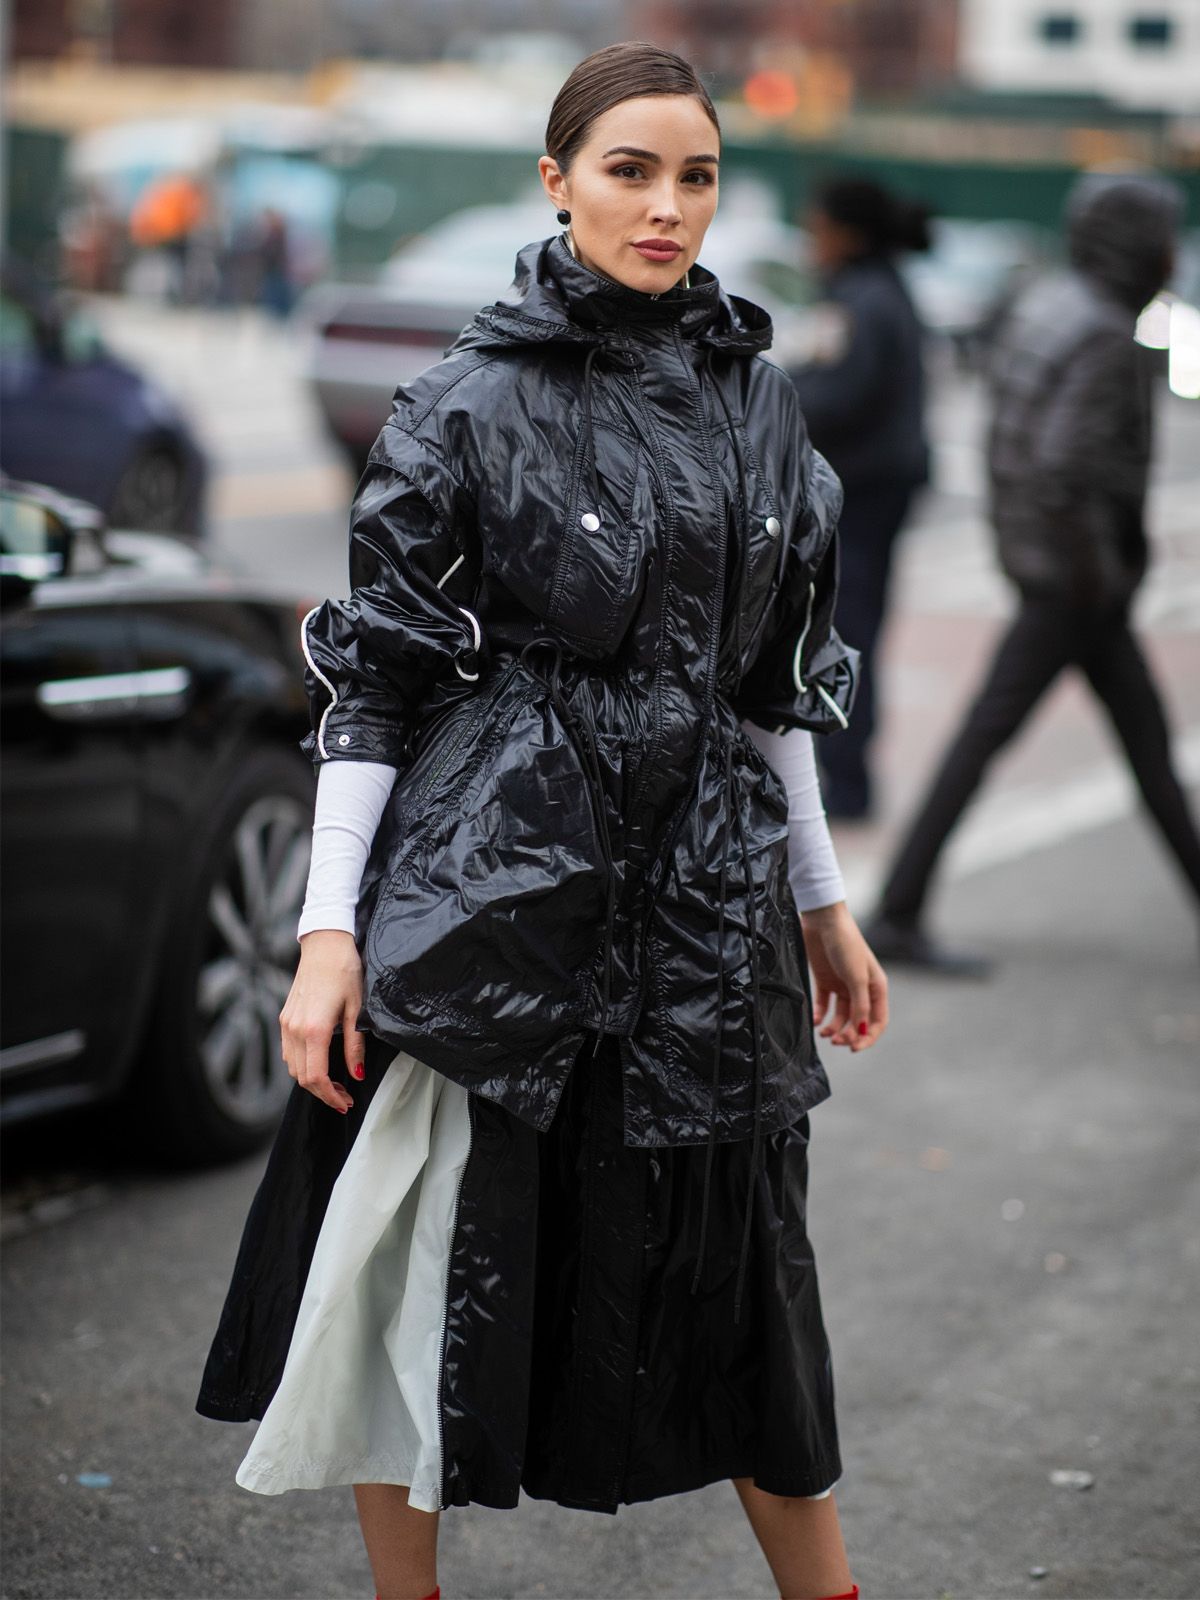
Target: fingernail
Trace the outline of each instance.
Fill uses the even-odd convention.
[[[365,1067],[360,1063],[352,1063],[350,1069],[352,1076],[356,1079],[360,1080],[364,1078],[365,1074]]]
[[[868,1023],[864,1020],[860,1020],[858,1024],[858,1031],[859,1035],[865,1035],[869,1032]]]

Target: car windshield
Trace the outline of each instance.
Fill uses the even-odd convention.
[[[511,281],[517,252],[528,242],[549,236],[557,226],[552,215],[491,208],[483,211],[455,215],[402,246],[383,267],[380,280],[389,287],[434,290],[449,298],[464,290],[485,294],[497,284],[507,285]]]

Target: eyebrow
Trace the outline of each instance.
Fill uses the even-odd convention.
[[[654,152],[629,146],[618,146],[606,151],[600,159],[605,159],[615,154],[623,154],[654,162],[661,163],[662,158]],[[683,164],[706,163],[717,165],[719,160],[716,155],[704,153],[686,157]]]

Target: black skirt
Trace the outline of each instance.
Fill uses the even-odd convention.
[[[489,1100],[463,1090],[471,1128],[448,1240],[435,1385],[440,1454],[440,1507],[473,1503],[508,1509],[524,1493],[568,1507],[605,1512],[742,1475],[778,1496],[813,1496],[828,1490],[840,1477],[832,1372],[806,1218],[808,1117],[763,1137],[753,1199],[749,1266],[739,1320],[732,1310],[752,1141],[715,1145],[707,1232],[695,1293],[705,1146],[641,1148],[622,1143],[622,1063],[614,1040],[605,1039],[598,1053],[578,1057],[550,1127],[542,1134]],[[299,1087],[294,1090],[250,1214],[196,1405],[201,1414],[226,1421],[262,1417],[280,1382],[313,1254],[337,1177],[395,1050],[368,1035],[366,1083],[348,1081],[335,1037],[330,1068],[355,1096],[354,1111],[342,1118]]]

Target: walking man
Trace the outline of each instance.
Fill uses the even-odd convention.
[[[1020,595],[1019,609],[999,644],[988,673],[908,829],[885,881],[877,914],[863,931],[880,959],[951,973],[982,975],[988,963],[941,947],[922,927],[923,913],[940,852],[998,751],[1014,736],[1063,668],[1080,668],[1111,719],[1146,806],[1200,907],[1200,838],[1171,762],[1169,733],[1161,698],[1129,622],[1130,603],[1149,563],[1144,513],[1151,442],[1153,374],[1146,350],[1133,339],[1138,312],[1170,279],[1182,203],[1176,186],[1154,176],[1087,174],[1074,185],[1066,206],[1069,267],[1028,287],[998,335],[992,370],[993,409],[987,444],[991,516],[1000,564]]]

